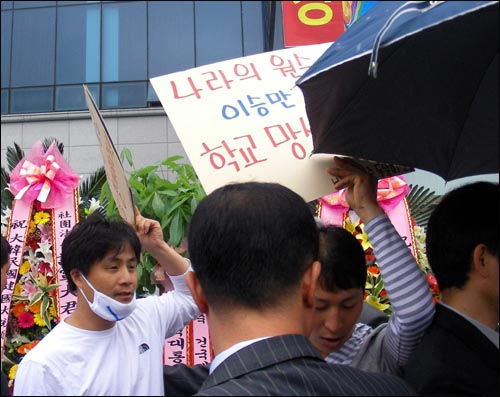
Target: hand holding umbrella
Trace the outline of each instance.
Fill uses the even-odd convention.
[[[338,190],[346,188],[346,199],[350,206],[365,223],[384,212],[377,202],[377,191],[378,181],[375,177],[370,175],[357,165],[356,162],[348,158],[344,158],[334,157],[332,167],[327,168],[327,172],[333,176],[341,179],[334,184],[334,188]]]

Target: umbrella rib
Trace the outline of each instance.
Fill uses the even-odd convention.
[[[430,7],[423,9],[419,9],[415,7],[404,9],[409,4],[422,3],[419,1],[412,1],[404,4],[394,11],[394,12],[381,28],[377,34],[375,38],[371,54],[369,65],[368,75],[373,78],[377,78],[378,60],[378,55],[380,46],[384,35],[389,29],[396,19],[403,15],[407,13],[416,11],[422,13],[435,6],[443,1],[435,2],[430,2]]]

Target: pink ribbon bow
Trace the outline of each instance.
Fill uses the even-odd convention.
[[[382,208],[386,212],[392,209],[407,195],[410,190],[409,186],[402,176],[395,176],[393,177],[385,178],[378,180],[377,193],[377,201]],[[349,208],[345,196],[345,189],[341,189],[341,190],[323,197],[320,200],[332,207],[340,207]]]
[[[62,205],[67,195],[72,194],[74,189],[78,186],[79,181],[79,177],[68,165],[59,151],[54,141],[44,153],[42,142],[37,141],[31,150],[28,156],[21,160],[11,173],[9,188],[14,195],[16,200],[22,200],[29,203],[35,200],[39,201],[44,209],[56,208]]]

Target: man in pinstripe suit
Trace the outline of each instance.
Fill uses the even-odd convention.
[[[311,330],[314,292],[321,265],[317,260],[319,239],[315,221],[307,205],[299,195],[280,185],[270,183],[249,182],[226,185],[212,192],[199,205],[194,214],[189,227],[188,240],[191,261],[195,270],[186,281],[199,308],[207,315],[215,356],[210,366],[210,374],[196,395],[414,395],[413,391],[400,378],[379,374],[370,374],[347,366],[327,364],[307,338]]]

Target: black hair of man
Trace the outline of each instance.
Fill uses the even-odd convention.
[[[1,236],[1,267],[8,265],[8,261],[10,253],[11,253],[11,247],[9,243],[6,238],[2,235]]]
[[[70,274],[72,269],[77,269],[85,276],[87,276],[92,265],[106,256],[111,253],[119,253],[125,248],[126,244],[130,244],[135,254],[137,260],[139,263],[141,251],[141,244],[136,232],[132,226],[125,222],[120,220],[108,220],[97,213],[93,213],[73,227],[73,228],[64,239],[62,244],[61,265],[67,278],[70,291],[75,292],[76,286],[73,281]]]
[[[484,244],[492,255],[498,255],[499,235],[499,183],[483,182],[476,182],[459,187],[445,194],[432,213],[429,219],[426,232],[426,251],[429,264],[433,271],[441,290],[453,287],[462,288],[468,280],[468,275],[471,270],[471,259],[474,248],[480,244]]]
[[[212,306],[225,307],[229,305],[258,309],[273,307],[287,297],[298,285],[303,274],[317,258],[319,241],[316,223],[310,210],[304,199],[291,190],[279,184],[258,182],[246,182],[226,185],[215,190],[202,200],[193,214],[188,231],[188,247],[192,264],[208,302]]]
[[[343,228],[331,225],[319,228],[320,245],[319,254],[319,260],[321,264],[321,272],[317,283],[326,291],[335,292],[355,288],[364,291],[367,275],[366,261],[364,252],[362,246],[352,234]]]

